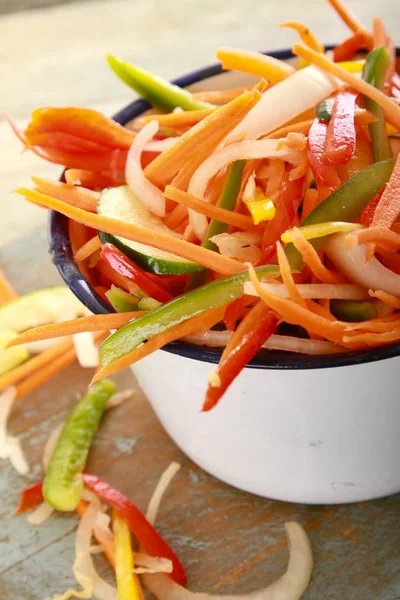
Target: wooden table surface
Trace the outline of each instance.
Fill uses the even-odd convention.
[[[88,467],[116,485],[144,509],[160,473],[174,459],[184,466],[168,493],[160,514],[160,529],[180,555],[187,569],[190,589],[214,592],[246,592],[263,586],[283,572],[287,559],[282,523],[293,518],[308,528],[316,560],[313,580],[305,600],[400,600],[400,512],[398,496],[372,502],[338,507],[311,507],[271,501],[240,492],[213,479],[184,457],[162,429],[129,371],[117,378],[121,389],[134,389],[133,399],[107,414],[95,442]],[[213,61],[215,48],[222,43],[258,49],[291,45],[293,34],[277,29],[278,23],[289,18],[305,19],[324,42],[342,39],[346,31],[323,0],[277,2],[256,0],[221,2],[210,0],[111,0],[102,2],[78,3],[0,16],[0,76],[2,83],[1,108],[23,126],[35,106],[76,104],[95,107],[109,114],[131,99],[131,93],[114,79],[104,64],[104,54],[110,51],[170,77]],[[38,600],[63,591],[73,583],[72,571],[74,536],[77,520],[74,515],[56,515],[38,529],[28,525],[24,516],[11,517],[21,488],[41,478],[40,458],[44,443],[53,427],[63,420],[91,377],[88,372],[73,366],[37,393],[14,406],[10,428],[20,438],[33,469],[27,478],[21,478],[3,461],[0,466],[0,600]],[[27,152],[21,158],[20,149],[4,122],[0,122],[0,263],[19,293],[60,280],[47,255],[44,212],[9,194],[15,185],[29,184],[29,175],[56,176],[60,168],[41,162]],[[349,3],[367,25],[375,13],[383,15],[396,42],[400,39],[395,23],[399,13],[398,0],[371,3],[355,0]],[[10,12],[11,2],[0,1],[0,13]],[[30,7],[51,3],[47,0],[28,1]],[[100,563],[101,570],[111,576],[106,565]],[[13,8],[24,8],[21,0]]]

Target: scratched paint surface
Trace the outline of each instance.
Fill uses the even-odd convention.
[[[337,507],[310,507],[266,500],[234,489],[207,475],[182,455],[161,427],[129,371],[116,378],[120,389],[134,389],[134,397],[106,415],[91,452],[88,468],[119,488],[144,509],[160,473],[173,459],[181,462],[183,467],[167,494],[160,513],[159,529],[180,555],[187,570],[191,590],[233,593],[254,590],[270,582],[284,571],[288,555],[285,543],[283,524],[288,520],[297,520],[307,528],[313,546],[316,563],[313,580],[304,600],[395,600],[400,598],[400,509],[398,496],[362,504]],[[66,415],[90,379],[90,374],[74,366],[52,381],[44,389],[15,405],[10,426],[13,433],[19,436],[33,469],[28,478],[20,478],[4,461],[0,464],[0,600],[38,600],[63,591],[74,583],[71,570],[74,553],[74,536],[77,520],[76,516],[58,514],[38,528],[29,525],[24,516],[12,517],[19,491],[26,485],[40,479],[40,456],[49,433]],[[45,254],[45,232],[39,231],[32,237],[0,250],[0,264],[20,293],[39,285],[56,283],[58,279]],[[34,248],[37,259],[33,265],[24,262],[23,247]],[[101,559],[98,567],[105,577],[113,579],[108,567]]]

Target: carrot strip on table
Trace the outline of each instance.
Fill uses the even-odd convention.
[[[210,108],[211,109],[194,110],[190,111],[174,112],[167,114],[153,114],[144,116],[139,118],[139,124],[144,126],[144,125],[153,120],[157,121],[160,127],[190,127],[196,124],[209,115],[216,109]]]
[[[222,274],[229,275],[243,271],[243,265],[237,261],[221,255],[205,248],[165,234],[153,231],[114,219],[87,212],[46,195],[24,188],[17,188],[16,192],[24,196],[30,201],[54,210],[89,227],[134,241],[148,245],[155,248],[173,253],[211,269]]]
[[[220,47],[217,51],[217,58],[221,61],[223,70],[236,70],[240,71],[261,77],[272,83],[278,83],[295,72],[295,69],[287,63],[273,57],[262,54],[257,52],[228,47]]]
[[[384,110],[387,119],[391,124],[400,129],[400,107],[395,104],[386,94],[346,70],[339,65],[335,63],[325,56],[312,50],[301,44],[294,44],[292,51],[295,55],[303,57],[316,66],[340,79],[359,92],[367,96],[379,104]]]
[[[69,338],[60,342],[51,348],[41,353],[34,357],[0,377],[0,391],[19,382],[33,373],[38,371],[47,364],[74,346],[71,338]]]
[[[343,278],[339,275],[329,270],[322,262],[317,252],[310,242],[306,239],[300,229],[296,228],[293,228],[292,240],[295,247],[300,253],[302,256],[304,261],[321,283],[329,283],[334,284],[343,282]]]
[[[99,238],[100,237],[96,236],[92,238],[81,247],[74,256],[75,262],[80,262],[88,258],[97,251],[101,248],[101,243]]]
[[[28,377],[16,387],[16,396],[15,400],[19,400],[37,389],[62,370],[70,365],[75,361],[77,356],[75,348],[73,347],[68,350],[47,364],[42,368]],[[96,332],[94,336],[95,341],[98,342],[105,338],[108,334],[108,332]]]
[[[137,317],[142,315],[144,311],[133,311],[129,312],[104,314],[93,315],[56,323],[38,326],[24,332],[9,342],[8,347],[41,340],[50,339],[67,336],[83,332],[94,332],[118,329]]]
[[[131,352],[112,362],[108,365],[100,369],[95,375],[91,383],[93,383],[126,367],[140,360],[171,342],[204,329],[209,329],[222,320],[224,314],[225,306],[210,309],[210,310],[197,316],[187,320],[168,330],[155,335],[146,342]]]
[[[400,299],[382,290],[369,290],[369,295],[378,299],[392,307],[396,309],[400,309]]]
[[[37,191],[44,194],[50,195],[62,201],[90,212],[96,212],[99,195],[97,192],[67,183],[64,183],[36,177],[32,177],[32,181],[35,183]]]
[[[13,300],[17,297],[17,294],[5,276],[2,270],[0,268],[0,305],[5,304]]]
[[[243,92],[241,96],[215,110],[208,116],[180,137],[175,144],[161,154],[146,167],[144,173],[153,183],[161,187],[166,185],[188,161],[188,156],[196,160],[196,164],[201,164],[227,135],[246,115],[259,99],[261,95],[257,90]]]
[[[260,231],[260,227],[255,225],[251,217],[244,215],[222,208],[199,199],[191,194],[168,185],[164,191],[164,196],[167,198],[194,210],[199,213],[211,218],[245,230],[256,231]]]
[[[400,155],[399,153],[391,177],[384,190],[376,207],[372,221],[372,226],[384,226],[391,228],[396,220],[400,213]]]
[[[244,91],[252,89],[252,86],[245,86],[241,87],[227,90],[205,91],[201,92],[194,92],[192,95],[193,100],[197,101],[201,101],[208,102],[214,104],[224,104],[229,102],[241,95]]]
[[[280,28],[289,28],[293,29],[298,32],[302,41],[309,47],[318,52],[324,52],[324,47],[318,40],[314,34],[309,27],[300,22],[296,21],[287,21],[279,25]]]

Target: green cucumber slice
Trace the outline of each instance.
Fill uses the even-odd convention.
[[[0,307],[0,331],[5,330],[11,330],[20,333],[30,328],[45,324],[74,318],[87,314],[87,309],[66,286],[55,286],[53,287],[43,288],[27,294],[20,296],[14,300]]]
[[[98,202],[98,214],[107,217],[112,218],[157,232],[179,237],[176,233],[168,228],[160,219],[150,214],[127,186],[103,189]],[[177,256],[168,252],[163,251],[110,234],[99,232],[99,236],[102,243],[110,242],[118,248],[138,265],[145,270],[156,274],[167,275],[175,274],[179,275],[204,270],[203,266]]]
[[[134,296],[126,291],[121,289],[116,286],[112,285],[110,289],[105,294],[108,299],[113,307],[117,312],[128,312],[137,310],[138,306],[139,298]]]
[[[5,349],[6,344],[18,335],[15,331],[9,330],[0,331],[0,376],[15,368],[24,362],[29,358],[29,353],[24,345],[17,346],[7,349]]]

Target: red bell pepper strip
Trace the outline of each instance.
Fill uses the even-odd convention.
[[[224,323],[228,331],[229,330],[234,331],[237,321],[243,316],[243,312],[246,306],[248,306],[254,301],[254,297],[246,295],[244,295],[233,302],[227,305],[224,316]]]
[[[143,292],[152,298],[163,303],[168,302],[174,298],[166,289],[162,287],[152,279],[114,246],[110,242],[102,245],[101,256],[111,268],[121,275],[135,283]]]
[[[266,341],[275,331],[279,320],[264,302],[259,301],[246,316],[238,327],[233,337],[222,355],[217,371],[217,375],[220,381],[220,385],[215,387],[209,384],[202,410],[207,411],[211,409],[216,405],[227,389],[241,371],[254,356]]]
[[[178,583],[184,585],[186,581],[186,576],[182,565],[178,558],[170,547],[151,524],[147,520],[140,510],[124,495],[96,476],[88,473],[83,473],[84,484],[90,489],[94,491],[101,499],[114,508],[127,524],[133,534],[141,544],[143,544],[148,552],[154,556],[159,557],[167,558],[171,560],[173,565],[173,570],[170,576]],[[20,497],[20,502],[15,514],[21,514],[34,508],[44,501],[42,490],[43,484],[41,482],[23,490]]]
[[[279,241],[281,236],[285,231],[293,226],[296,218],[298,209],[302,198],[304,180],[304,176],[290,182],[288,171],[282,179],[281,187],[279,197],[275,207],[275,216],[273,220],[267,223],[264,232],[262,243],[262,258],[259,264],[268,264],[276,252],[276,242]]]
[[[366,227],[370,226],[373,220],[374,214],[383,192],[382,190],[366,205],[362,212],[360,216],[360,223]]]
[[[308,149],[307,153],[311,168],[318,188],[326,188],[332,193],[341,186],[340,180],[333,166],[325,164],[323,160],[325,152],[325,148],[328,128],[328,124],[317,119],[315,119],[310,129],[308,139]]]
[[[126,497],[121,493],[96,476],[88,473],[84,473],[83,477],[85,485],[92,490],[104,501],[114,508],[127,524],[133,534],[141,544],[143,544],[148,552],[154,556],[159,557],[167,558],[171,560],[173,565],[173,569],[171,576],[176,582],[182,585],[186,583],[186,576],[182,565],[178,558],[170,547],[151,524],[147,520],[140,510]]]
[[[347,164],[354,154],[356,145],[356,134],[354,122],[354,112],[357,95],[351,92],[344,91],[338,93],[334,101],[332,109],[332,117],[327,128],[325,151],[323,155],[323,161],[327,164],[333,165],[340,164]]]
[[[357,32],[339,45],[334,48],[333,53],[333,57],[335,62],[341,62],[346,61],[350,59],[360,50],[369,49],[370,43],[365,34],[361,32]]]
[[[400,213],[400,153],[397,157],[395,165],[390,178],[384,190],[377,206],[375,210],[372,222],[372,226],[384,226],[391,228],[398,217]]]

